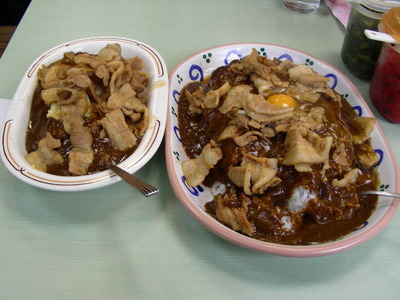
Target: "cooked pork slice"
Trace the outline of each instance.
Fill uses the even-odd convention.
[[[129,115],[132,120],[132,121],[136,122],[133,126],[133,131],[135,136],[139,138],[140,137],[142,137],[145,133],[147,129],[149,124],[150,114],[149,110],[146,106],[142,105],[144,106],[144,111],[140,113],[135,113],[135,112],[130,115]],[[134,116],[141,116],[139,117],[138,117],[135,121]]]
[[[288,73],[292,81],[298,82],[306,86],[313,88],[321,88],[325,86],[329,81],[329,78],[326,77],[319,74],[306,65],[305,65],[300,64],[288,70]]]
[[[361,144],[370,138],[371,132],[374,127],[375,123],[376,122],[374,118],[366,117],[362,117],[356,116],[351,124],[353,127],[352,129],[350,126],[350,130],[353,136],[354,145],[355,144]]]
[[[59,87],[62,83],[63,81],[66,77],[66,70],[71,66],[61,63],[62,62],[52,63],[49,67],[43,67],[38,73],[38,78],[41,84],[44,89],[55,87]]]
[[[125,102],[129,100],[134,98],[136,94],[132,87],[127,83],[118,89],[115,93],[111,94],[107,102],[107,108],[111,110],[118,109],[122,108],[124,106]]]
[[[339,165],[343,167],[350,167],[350,161],[347,153],[346,152],[346,148],[344,143],[340,143],[336,148],[333,153],[332,156],[333,161],[337,163]]]
[[[239,136],[240,132],[238,127],[235,125],[228,125],[222,132],[218,138],[218,141],[221,141]]]
[[[324,138],[319,137],[317,134],[301,126],[293,126],[289,128],[286,137],[285,144],[288,150],[282,162],[283,165],[293,165],[298,172],[308,172],[312,170],[310,165],[318,163],[327,163],[329,159],[329,152],[332,144],[333,138],[329,136]]]
[[[113,146],[119,150],[123,151],[127,149],[136,145],[137,143],[137,139],[135,135],[131,131],[126,123],[124,115],[120,109],[116,109],[106,114],[104,118],[100,122],[105,129],[110,139]]]
[[[49,106],[53,103],[57,103],[59,99],[58,93],[59,87],[51,87],[53,88],[43,89],[41,92],[41,96],[44,102]]]
[[[292,116],[294,109],[291,107],[283,107],[273,104],[268,101],[261,95],[257,94],[253,94],[248,91],[242,99],[242,106],[246,112],[248,116],[255,120],[259,122],[271,122],[280,120],[288,118]]]
[[[247,218],[247,214],[248,210],[247,203],[248,198],[242,195],[239,199],[233,198],[225,194],[224,196],[219,194],[214,198],[216,206],[216,216],[218,220],[226,225],[230,226],[233,230],[242,232],[248,236],[252,236],[254,232],[254,226]],[[232,202],[237,202],[237,208],[232,206]]]
[[[122,61],[114,60],[112,61],[107,63],[108,68],[112,70],[112,74],[109,82],[110,92],[112,94],[116,92],[122,85],[126,83],[126,82],[121,83],[121,78],[124,74],[125,68],[124,69],[124,64]]]
[[[71,69],[67,70],[68,81],[78,87],[82,88],[86,88],[92,85],[91,79],[90,78],[87,72],[91,72],[95,71],[91,68],[79,67],[72,67]]]
[[[121,46],[117,43],[112,43],[114,44],[109,44],[105,47],[100,50],[98,54],[98,57],[103,60],[107,61],[120,60],[121,58]]]
[[[141,70],[146,67],[143,59],[137,56],[134,57],[126,59],[127,67],[128,69],[129,67],[130,71],[135,70]]]
[[[296,97],[306,101],[315,102],[319,97],[319,93],[325,94],[333,100],[341,104],[341,96],[334,92],[327,84],[329,82],[329,78],[321,75],[317,73],[308,66],[304,65],[297,65],[289,70],[288,72],[291,80],[297,84],[288,90],[288,93]]]
[[[210,169],[214,167],[217,162],[222,158],[222,151],[217,145],[214,141],[212,141],[204,147],[200,155],[196,158],[185,161],[182,164],[182,171],[186,178],[186,182],[191,186],[196,186],[202,183],[207,175],[209,174]]]
[[[255,74],[252,74],[251,77],[250,77],[258,91],[259,94],[265,96],[263,97],[267,97],[270,95],[269,91],[275,88],[274,87],[273,83],[269,80],[266,80],[260,77]]]
[[[246,56],[242,59],[242,63],[243,71],[247,74],[255,73],[257,75],[262,78],[266,80],[270,80],[270,75],[272,71],[270,67],[265,65],[261,62],[259,60],[259,56],[256,49],[253,49],[250,55]]]
[[[200,114],[202,111],[201,104],[203,103],[205,96],[204,92],[203,94],[203,89],[204,88],[200,87],[198,89],[192,92],[190,92],[187,90],[185,90],[185,95],[189,103],[189,111],[195,114]]]
[[[70,136],[70,140],[73,147],[79,149],[83,151],[91,150],[92,148],[93,138],[88,128],[82,125],[81,126],[77,125],[71,127]]]
[[[38,170],[46,172],[47,170],[47,166],[55,164],[59,164],[63,162],[62,156],[57,151],[53,150],[61,146],[61,140],[53,138],[48,131],[45,138],[41,139],[38,144],[38,149],[30,153],[26,156],[26,159],[29,163],[31,165]]]
[[[90,150],[85,149],[73,148],[70,153],[69,156],[69,170],[72,174],[77,175],[85,175],[88,173],[88,169],[93,160],[94,156],[94,152],[90,149]]]
[[[248,129],[248,127],[249,125],[255,128],[259,128],[260,126],[260,124],[258,124],[252,120],[249,120],[246,116],[242,115],[238,115],[238,116],[233,119],[233,120],[228,123],[243,128]]]
[[[346,173],[342,179],[333,179],[332,184],[333,187],[344,187],[348,185],[349,184],[355,183],[357,179],[359,173],[359,169],[355,168],[353,169],[347,173]]]
[[[379,157],[369,144],[365,144],[361,145],[355,149],[356,156],[359,161],[361,165],[367,168],[370,168],[378,163],[379,159]]]
[[[70,88],[60,88],[57,92],[58,98],[59,96],[58,103],[61,105],[67,105],[76,103],[79,99],[83,97],[84,93],[85,92],[76,89]]]
[[[226,96],[226,97],[223,103],[219,109],[221,113],[225,114],[233,109],[241,109],[242,107],[242,101],[243,97],[249,93],[252,88],[251,86],[245,85],[239,85],[230,89]]]
[[[102,79],[103,84],[106,88],[108,86],[110,75],[109,71],[105,64],[100,64],[96,69],[95,74],[98,78]]]
[[[251,154],[245,154],[243,157],[242,164],[239,166],[231,167],[228,173],[228,176],[233,183],[238,187],[242,187],[246,195],[256,194],[260,194],[264,192],[269,186],[274,186],[282,180],[276,176],[278,167],[278,160],[274,158],[257,157]]]
[[[41,95],[43,100],[47,105],[51,105],[53,103],[58,103],[61,105],[66,105],[76,103],[84,94],[84,92],[74,89],[70,88],[66,88],[52,87],[53,88],[44,89],[41,91]]]
[[[147,103],[148,98],[150,91],[150,86],[149,82],[150,78],[149,79],[149,74],[141,70],[134,70],[132,74],[132,77],[129,83],[135,91],[137,93],[137,97],[141,99],[143,103]]]
[[[260,131],[264,137],[265,138],[271,138],[275,136],[276,135],[276,131],[272,128],[268,127],[264,127],[260,129]]]
[[[238,146],[243,147],[256,140],[263,137],[262,133],[258,131],[249,131],[239,136],[237,136],[233,138],[235,142]]]
[[[88,169],[94,157],[94,153],[92,149],[93,138],[88,128],[84,126],[84,122],[82,115],[85,108],[77,105],[61,105],[62,117],[62,121],[65,129],[70,135],[70,140],[73,148],[72,149],[69,156],[69,171],[75,175],[83,175],[87,174]]]
[[[219,104],[220,98],[226,94],[227,94],[231,87],[230,86],[229,82],[227,81],[221,87],[216,90],[209,90],[206,95],[202,104],[201,105],[203,109],[206,108],[214,108],[218,106]]]

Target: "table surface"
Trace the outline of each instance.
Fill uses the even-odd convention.
[[[18,181],[0,164],[0,299],[188,299],[400,299],[400,215],[397,211],[388,227],[371,240],[357,247],[339,254],[314,258],[289,258],[254,252],[232,244],[216,236],[193,219],[176,198],[168,182],[163,143],[155,156],[137,175],[159,187],[162,192],[148,199],[142,196],[123,181],[94,191],[63,193],[42,190]],[[47,50],[61,43],[75,39],[94,36],[116,36],[132,38],[150,44],[162,54],[170,71],[182,60],[193,53],[206,48],[227,43],[246,42],[259,42],[276,44],[307,52],[331,64],[348,76],[369,104],[368,83],[359,80],[349,73],[339,56],[345,30],[324,3],[315,14],[298,14],[285,9],[280,0],[222,0],[218,1],[140,0],[87,1],[69,0],[33,0],[0,61],[0,98],[11,99],[23,74],[34,59]],[[399,126],[386,121],[370,106],[400,162]]]

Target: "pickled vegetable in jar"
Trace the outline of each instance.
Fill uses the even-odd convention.
[[[378,29],[378,25],[383,14],[395,5],[400,5],[399,1],[388,1],[366,0],[359,4],[357,3],[353,4],[347,27],[345,36],[342,47],[341,54],[342,59],[349,71],[358,78],[365,80],[371,80],[380,51],[381,46],[381,42],[368,39],[364,34],[364,30],[368,29],[376,31]]]
[[[393,123],[400,123],[400,48],[398,49],[389,44],[384,43],[378,60],[376,69],[371,82],[369,91],[372,102],[381,115]]]
[[[380,53],[376,68],[370,85],[370,97],[374,105],[381,115],[393,123],[400,123],[400,45],[384,43]],[[400,41],[400,7],[391,10],[382,17],[382,25],[379,26],[380,31],[386,31],[386,33],[390,33],[395,39]],[[384,18],[388,16],[391,18]]]

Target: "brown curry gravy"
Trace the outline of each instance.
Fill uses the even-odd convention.
[[[253,237],[265,241],[294,245],[317,244],[338,239],[363,225],[375,209],[377,201],[377,196],[359,196],[359,208],[349,208],[344,212],[349,215],[344,219],[335,220],[335,212],[320,216],[318,221],[304,214],[302,227],[293,234],[278,234],[272,230],[275,221],[272,213],[268,215],[268,204],[272,200],[274,206],[281,205],[289,198],[292,187],[300,185],[307,187],[311,183],[319,188],[315,192],[318,198],[323,198],[329,203],[338,205],[344,199],[356,197],[357,190],[376,189],[378,182],[378,175],[375,168],[365,169],[356,161],[355,152],[347,153],[355,167],[359,168],[361,172],[357,180],[357,188],[334,188],[323,183],[318,171],[322,168],[322,164],[315,165],[313,172],[299,173],[291,166],[279,166],[277,176],[282,179],[281,183],[272,188],[268,188],[264,194],[251,197],[251,201],[248,205],[249,210],[247,214],[248,221],[255,223],[256,231]],[[201,85],[205,93],[210,89],[216,89],[224,84],[228,80],[231,86],[242,84],[253,85],[250,79],[243,75],[232,72],[228,67],[220,67],[213,72],[210,78],[203,82],[193,82],[184,87],[181,93],[178,109],[178,119],[182,143],[185,151],[189,158],[194,158],[198,156],[205,145],[217,137],[234,117],[228,113],[225,115],[219,112],[218,108],[211,110],[204,110],[202,115],[192,114],[189,110],[189,104],[185,96],[184,90],[194,91]],[[252,142],[243,149],[236,145],[232,139],[225,140],[219,143],[223,156],[222,160],[211,170],[203,183],[210,188],[214,182],[221,182],[227,186],[227,190],[231,188],[236,189],[236,194],[241,195],[242,191],[231,183],[227,175],[229,167],[240,164],[243,150],[260,157],[273,157],[282,158],[285,154],[284,140],[286,135],[282,133],[267,141],[261,139]],[[357,126],[352,126],[355,112],[346,100],[342,98],[343,106],[340,111],[338,106],[321,95],[316,104],[324,107],[328,122],[318,134],[323,137],[334,133],[340,136],[348,134],[348,130],[357,130]],[[330,163],[331,168],[327,169],[325,173],[329,181],[337,176],[337,170],[334,163]],[[214,203],[210,200],[205,207],[207,212],[216,217]],[[362,151],[362,145],[356,149]],[[313,207],[316,211],[321,208]]]
[[[47,118],[46,116],[50,107],[42,100],[41,94],[42,88],[38,85],[33,95],[30,114],[30,118],[27,130],[25,145],[28,153],[37,150],[39,141],[46,136],[46,132],[50,132],[53,137],[57,139],[61,139],[61,147],[55,150],[61,154],[64,160],[62,164],[49,165],[46,172],[54,175],[67,176],[75,176],[68,171],[68,157],[72,147],[69,135],[65,130],[62,123],[52,118]],[[88,127],[93,137],[92,149],[94,150],[94,159],[87,171],[90,174],[105,170],[110,163],[116,164],[122,161],[132,154],[141,142],[139,137],[137,145],[124,151],[117,150],[112,145],[109,139],[100,137],[100,132],[101,128],[97,122],[104,117],[104,113],[99,109],[96,108],[95,99],[90,99],[93,106],[93,116],[85,120],[84,126]],[[100,93],[107,100],[106,89],[94,75],[91,80],[97,83],[97,90],[101,89],[104,92]],[[89,90],[88,97],[91,98]]]

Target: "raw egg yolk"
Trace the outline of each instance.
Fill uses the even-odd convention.
[[[278,106],[285,107],[292,107],[292,108],[296,107],[296,100],[292,97],[286,94],[273,94],[268,97],[267,100],[268,101],[273,104]]]

